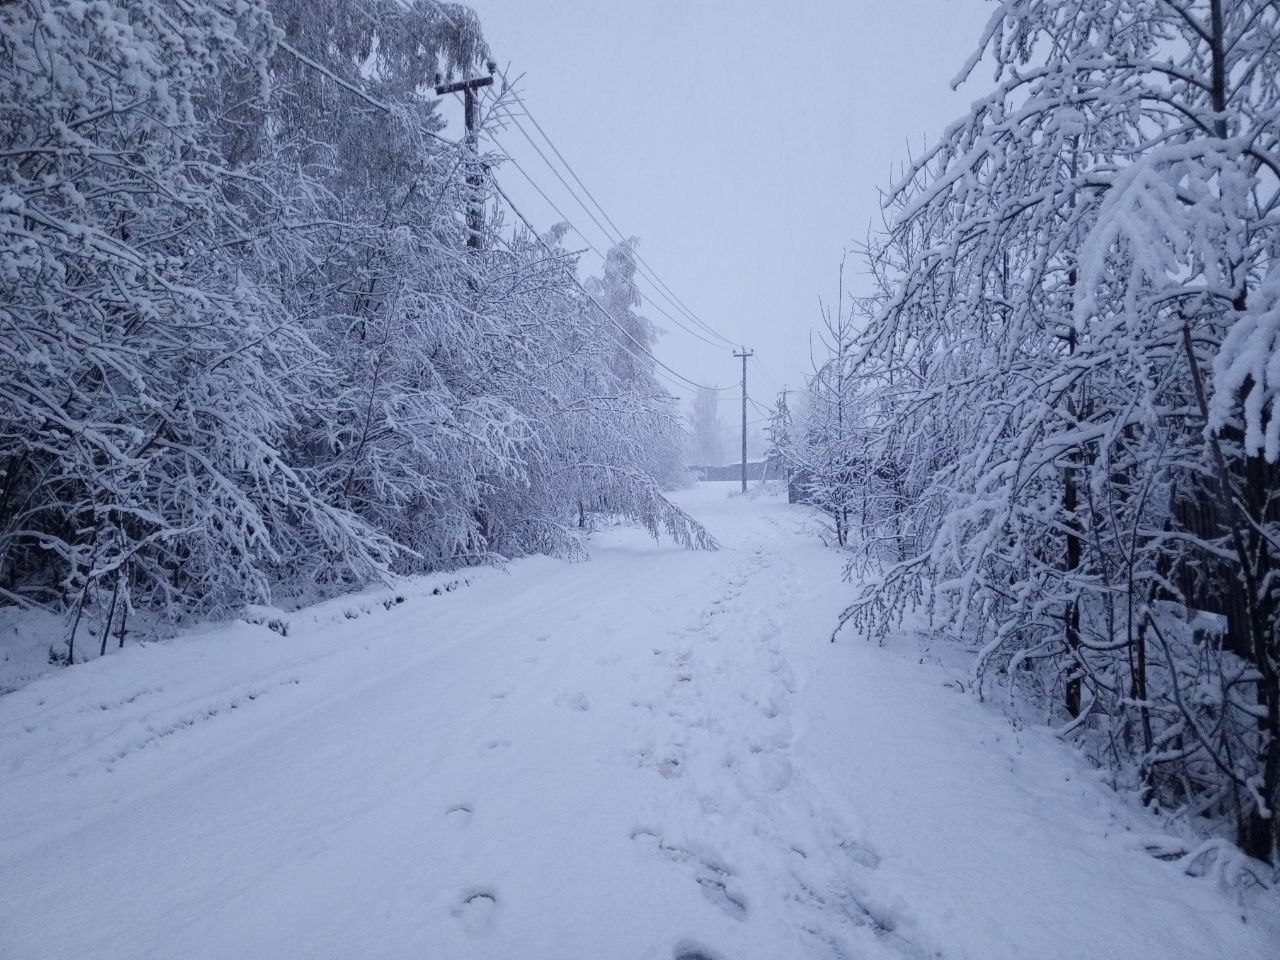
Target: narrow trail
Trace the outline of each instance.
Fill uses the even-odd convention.
[[[784,641],[792,609],[811,600],[797,565],[776,547],[780,525],[767,515],[765,524],[731,544],[742,558],[692,626],[667,637],[667,649],[654,651],[660,663],[646,687],[659,695],[642,701],[640,762],[668,780],[679,807],[697,815],[674,830],[659,823],[640,826],[631,836],[643,846],[683,868],[706,899],[729,917],[743,921],[755,910],[763,914],[761,924],[773,929],[788,929],[809,956],[868,956],[867,932],[882,940],[888,955],[927,956],[926,952],[895,934],[893,922],[860,894],[880,858],[852,825],[814,803],[815,788],[794,762],[796,677],[787,658]],[[688,944],[686,953],[719,956],[712,948]],[[863,948],[854,955],[846,944],[861,939]]]
[[[287,637],[247,624],[108,657],[0,699],[0,958],[273,958],[763,960],[767,958],[1040,960],[1274,958],[1270,919],[1247,920],[1221,893],[1133,850],[1124,837],[1152,825],[1111,795],[1068,750],[959,694],[913,644],[826,643],[829,627],[848,594],[838,559],[812,536],[805,512],[776,500],[729,498],[723,485],[706,485],[682,498],[725,544],[717,554],[679,552],[626,528],[600,533],[588,564],[533,560],[473,575],[469,586],[448,592],[408,591],[402,604],[340,601],[292,616]]]

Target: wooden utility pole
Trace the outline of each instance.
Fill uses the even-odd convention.
[[[740,352],[734,352],[733,356],[742,358],[742,415],[741,454],[741,489],[744,494],[747,490],[747,405],[748,401],[747,392],[747,359],[754,355],[754,351],[748,351],[744,346]]]
[[[435,86],[437,96],[444,96],[450,93],[462,92],[464,96],[464,106],[465,142],[472,156],[470,168],[466,178],[470,194],[468,199],[467,220],[468,234],[467,247],[477,250],[481,247],[484,218],[482,194],[483,175],[480,169],[478,145],[478,106],[475,90],[492,85],[493,76],[483,76]]]

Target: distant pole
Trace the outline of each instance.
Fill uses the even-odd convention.
[[[747,359],[754,355],[754,351],[749,351],[743,346],[741,352],[734,352],[733,356],[742,358],[742,378],[741,382],[742,396],[741,473],[741,492],[746,493],[747,487]]]
[[[464,107],[465,143],[473,158],[466,179],[469,189],[467,216],[468,239],[467,246],[475,251],[481,248],[484,218],[481,190],[484,178],[480,170],[478,143],[478,106],[475,90],[493,84],[492,76],[474,78],[436,86],[435,91],[438,97],[461,91],[464,96]]]

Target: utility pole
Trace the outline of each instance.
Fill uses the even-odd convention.
[[[465,142],[473,158],[466,179],[470,194],[467,211],[468,247],[474,250],[480,250],[483,228],[484,216],[481,190],[483,179],[478,157],[478,107],[476,93],[477,89],[492,85],[494,79],[490,75],[435,86],[435,92],[439,97],[451,93],[462,92],[464,96],[464,108]]]
[[[747,490],[747,359],[754,355],[754,351],[749,351],[743,346],[741,352],[734,352],[733,356],[742,358],[742,410],[741,459],[741,489],[744,494]]]

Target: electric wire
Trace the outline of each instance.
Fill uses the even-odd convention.
[[[781,388],[777,380],[773,377],[760,359],[758,353],[753,353],[752,358],[761,376],[773,387],[775,392],[781,392]]]
[[[523,96],[516,96],[524,113],[571,176],[612,229],[613,233],[601,223],[587,204],[567,181],[521,123],[519,116],[506,107],[500,115],[511,122],[600,231],[613,243],[622,243],[626,236],[583,182],[533,114]],[[638,250],[633,250],[632,255],[636,261],[638,272],[654,286],[655,291],[691,322],[726,345],[737,346],[736,342],[725,337],[691,311],[661,278]],[[505,75],[498,71],[506,83]]]
[[[694,323],[727,345],[738,346],[736,342],[725,337],[694,314],[656,274],[638,251],[632,251],[636,261],[644,267],[659,293],[665,290],[668,301]],[[533,115],[524,99],[521,95],[518,99],[523,111],[574,179],[617,233],[620,242],[624,234],[595,198]],[[651,359],[681,381],[696,388],[720,392],[731,388],[709,387],[685,377],[658,359],[617,322],[580,283],[575,274],[574,285]],[[518,117],[504,109],[503,115],[508,116],[551,170],[607,238],[613,240],[611,236],[520,124]],[[511,161],[537,191],[575,232],[585,240],[594,252],[604,260],[604,256],[586,236],[579,230],[510,154],[490,131],[483,131],[499,148],[504,158]],[[489,177],[489,182],[530,232],[548,251],[552,252],[532,225],[521,213],[493,177]],[[709,345],[716,346],[685,326],[637,289],[643,299],[678,326]],[[461,29],[440,0],[431,1],[448,23],[456,30]],[[502,79],[505,92],[513,90],[505,71],[493,64],[494,69]]]
[[[585,287],[571,270],[569,274],[575,287],[620,331],[646,356],[656,364],[683,383],[693,388],[715,391],[726,389],[708,386],[686,377],[669,366],[652,354],[648,347],[638,340],[609,313]],[[556,255],[494,178],[490,178],[490,182],[495,190],[530,233],[553,259]]]
[[[343,79],[321,64],[281,39],[279,47],[303,65],[320,73],[336,84],[381,112],[391,115],[397,113],[393,107],[368,94],[356,85]],[[681,383],[696,389],[720,392],[730,388],[724,387],[711,387],[686,377],[656,357],[646,346],[636,339],[620,324],[611,315],[581,283],[572,272],[571,277],[575,286],[602,314],[642,351],[646,357]],[[530,232],[551,256],[555,256],[554,251],[546,244],[533,226],[522,214],[494,178],[490,177],[488,181]],[[420,131],[452,148],[460,147],[460,143],[448,139],[424,128]],[[437,0],[432,0],[445,18],[457,30],[457,25]],[[551,201],[526,172],[525,175],[544,198]],[[640,359],[620,342],[623,349],[635,359]],[[504,157],[516,163],[504,150]],[[503,244],[510,250],[510,246],[504,240]],[[502,74],[504,82],[507,78]]]
[[[607,256],[573,222],[561,208],[533,178],[519,161],[510,154],[492,132],[485,130],[484,135],[499,148],[504,159],[512,164],[515,168],[562,220],[581,237],[588,246],[602,261],[607,263]],[[687,326],[655,302],[637,287],[637,292],[643,301],[678,327],[709,346],[719,349],[720,345]]]
[[[528,118],[563,164],[578,185],[620,236],[623,234],[563,155],[521,98],[520,102]],[[735,343],[722,335],[707,323],[701,320],[671,289],[641,255],[637,251],[636,258],[647,270],[655,283],[663,289],[669,298],[690,320],[728,345],[735,347]]]

